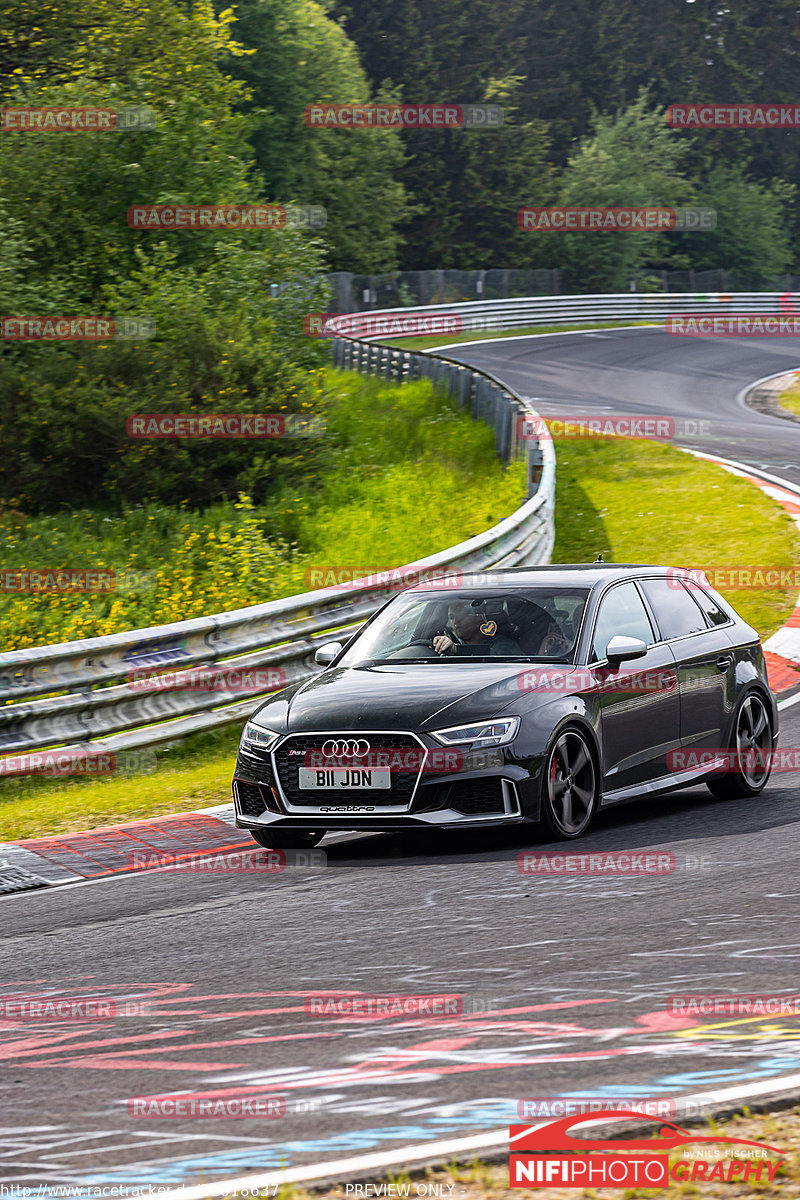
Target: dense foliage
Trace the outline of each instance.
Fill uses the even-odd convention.
[[[278,488],[314,480],[322,452],[319,439],[137,442],[126,435],[131,413],[319,413],[324,344],[303,335],[303,314],[326,307],[325,274],[333,268],[372,273],[405,267],[558,266],[565,289],[622,289],[660,268],[732,268],[744,286],[758,286],[796,265],[798,132],[671,131],[664,120],[669,102],[748,99],[792,101],[800,40],[793,9],[782,0],[743,0],[735,9],[671,0],[657,10],[625,0],[505,0],[240,0],[232,9],[208,0],[0,0],[0,89],[3,106],[149,105],[157,116],[156,128],[123,132],[2,132],[0,139],[0,314],[96,313],[154,319],[156,336],[148,340],[39,343],[0,341],[0,428],[15,452],[0,463],[0,499],[21,511],[42,512],[66,506],[234,502],[241,491],[261,504]],[[516,228],[520,205],[697,205],[717,209],[717,229],[708,233],[528,233]],[[506,110],[500,129],[426,131],[315,129],[303,122],[308,104],[389,101],[492,102]],[[328,210],[325,228],[236,231],[131,229],[125,216],[133,204],[310,203]]]
[[[122,573],[131,585],[108,593],[0,594],[0,613],[6,650],[145,627],[259,603],[350,578],[330,574],[345,566],[369,573],[408,563],[485,530],[519,506],[524,496],[524,466],[520,462],[505,471],[495,454],[492,430],[455,409],[424,380],[403,386],[332,370],[314,378],[328,423],[324,454],[300,476],[276,479],[266,500],[257,506],[248,494],[193,510],[191,505],[146,501],[120,509],[76,507],[31,518],[7,505],[0,505],[0,556],[6,567],[71,566]]]
[[[747,101],[795,103],[800,52],[800,25],[794,0],[742,0],[727,6],[704,0],[667,0],[659,6],[632,0],[408,0],[333,0],[333,11],[357,45],[372,85],[396,87],[406,102],[433,99],[478,102],[504,93],[513,125],[501,134],[403,134],[408,161],[398,176],[423,211],[406,225],[401,265],[409,270],[435,266],[565,266],[562,242],[516,234],[512,213],[521,204],[548,205],[573,197],[574,163],[583,160],[592,144],[604,139],[646,88],[649,107],[662,124],[668,104]],[[651,268],[721,267],[766,281],[779,272],[800,270],[795,249],[800,219],[793,192],[800,165],[800,146],[795,129],[751,132],[740,130],[673,131],[667,134],[683,164],[680,174],[654,189],[647,140],[630,142],[627,166],[632,197],[645,196],[647,203],[666,203],[677,190],[692,202],[719,209],[718,235],[661,235],[646,255]],[[588,234],[569,254],[568,286],[581,285],[581,268],[591,269],[600,237]],[[588,193],[579,195],[584,203],[614,203],[619,190],[603,171],[587,175]],[[485,230],[484,213],[492,212],[499,178],[511,183],[511,198],[499,228]],[[447,218],[456,197],[459,205],[461,242],[453,247]],[[623,241],[635,235],[606,235]]]

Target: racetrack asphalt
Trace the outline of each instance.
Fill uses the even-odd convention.
[[[522,875],[516,857],[527,848],[564,851],[563,844],[536,843],[522,830],[412,835],[340,835],[323,843],[327,868],[290,868],[280,874],[153,871],[3,897],[0,972],[4,994],[104,996],[118,1004],[113,1021],[2,1023],[0,1180],[7,1183],[154,1186],[213,1180],[492,1129],[518,1119],[518,1100],[557,1096],[673,1097],[744,1081],[779,1079],[800,1070],[799,1016],[681,1016],[667,1011],[673,995],[793,994],[800,955],[800,792],[794,775],[776,775],[758,800],[722,803],[701,787],[609,811],[571,852],[674,852],[675,869],[664,874],[627,876]],[[546,412],[646,413],[709,420],[708,434],[680,442],[800,482],[800,426],[750,411],[736,397],[754,379],[800,365],[800,339],[682,339],[640,328],[473,344],[445,352],[499,375]],[[307,1015],[307,996],[352,993],[463,996],[463,1014],[366,1019]],[[143,1118],[128,1113],[131,1097],[281,1097],[277,1117],[235,1119]],[[783,708],[781,747],[800,746],[800,704]]]

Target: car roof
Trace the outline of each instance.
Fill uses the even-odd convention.
[[[690,568],[661,565],[592,563],[588,564],[561,564],[537,567],[521,567],[495,570],[491,569],[482,573],[464,574],[457,590],[503,588],[510,586],[531,587],[535,586],[586,587],[590,588],[607,583],[615,579],[660,576],[677,571],[690,575]],[[408,589],[410,591],[423,590],[428,592],[436,590],[436,578],[432,577],[426,582]],[[442,591],[455,590],[447,581],[442,580]]]

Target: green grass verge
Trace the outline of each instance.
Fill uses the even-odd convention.
[[[789,566],[798,561],[800,535],[786,513],[752,484],[667,445],[622,439],[557,440],[556,562],[588,562],[602,552],[607,561],[665,563],[700,567],[735,564]],[[177,748],[157,752],[157,773],[97,781],[32,779],[0,782],[0,840],[26,837],[228,802],[239,727],[216,734],[190,738]],[[733,605],[765,636],[781,625],[794,607],[794,592],[729,592]],[[486,484],[480,474],[471,476],[469,510],[480,515]],[[410,471],[405,480],[409,492],[425,481]],[[364,553],[375,553],[376,544],[365,542]],[[456,540],[459,525],[452,525],[451,542]],[[403,498],[406,515],[414,498]],[[457,505],[446,515],[456,521]]]
[[[625,321],[598,321],[561,325],[541,325],[521,327],[500,331],[471,332],[454,335],[441,335],[425,337],[412,337],[392,339],[380,339],[381,344],[412,350],[425,350],[434,348],[440,345],[450,345],[456,343],[541,334],[569,332],[596,329],[623,328],[637,325],[644,326],[662,323],[654,320],[629,320]]]
[[[0,840],[17,840],[92,828],[99,826],[210,807],[230,801],[230,785],[241,728],[238,724],[223,730],[193,736],[174,746],[158,749],[155,754],[152,773],[129,775],[116,773],[106,778],[82,779],[78,777],[58,779],[36,776],[0,780]]]
[[[313,463],[291,489],[285,485],[264,504],[254,506],[246,496],[196,512],[152,503],[117,512],[68,511],[33,517],[0,506],[0,559],[11,568],[80,567],[152,572],[153,587],[101,594],[0,592],[4,651],[104,635],[234,609],[307,591],[331,578],[319,569],[364,567],[367,572],[414,561],[483,531],[518,507],[524,495],[524,466],[517,463],[505,471],[495,455],[493,432],[461,411],[426,379],[403,385],[330,369],[324,377],[324,406],[327,423],[322,454],[313,446]]]
[[[779,394],[778,401],[780,407],[800,417],[800,378]]]
[[[773,1145],[786,1153],[773,1180],[770,1184],[765,1170],[762,1181],[725,1182],[721,1181],[671,1182],[663,1188],[539,1188],[533,1194],[541,1200],[597,1200],[601,1197],[618,1200],[685,1200],[696,1197],[712,1200],[789,1199],[797,1195],[800,1182],[800,1158],[796,1150],[800,1133],[800,1107],[786,1112],[753,1115],[745,1108],[744,1113],[725,1121],[708,1120],[705,1124],[687,1126],[699,1137],[730,1137]],[[446,1167],[381,1174],[377,1171],[369,1181],[375,1185],[383,1181],[400,1185],[411,1185],[408,1194],[412,1197],[429,1192],[449,1196],[456,1200],[518,1200],[520,1188],[510,1188],[508,1159],[500,1162],[485,1162],[478,1159],[463,1165],[453,1163]],[[260,1195],[278,1200],[342,1200],[346,1194],[344,1185],[306,1189],[291,1185],[277,1189],[264,1189]],[[669,1156],[671,1165],[683,1159],[690,1164],[686,1173],[691,1174],[693,1145],[687,1144],[684,1153],[673,1152]],[[749,1162],[778,1161],[777,1156],[767,1152],[765,1159],[745,1159]],[[721,1163],[725,1161],[725,1145],[714,1143],[719,1149]],[[259,1194],[251,1190],[249,1196]]]
[[[592,562],[600,551],[606,561],[666,564],[698,568],[745,566],[793,567],[800,561],[800,535],[788,514],[750,482],[736,477],[717,466],[661,443],[615,438],[557,440],[557,485],[555,562]],[[796,598],[795,590],[721,590],[741,615],[765,637],[780,627],[792,612]]]

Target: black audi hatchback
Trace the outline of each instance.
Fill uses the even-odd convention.
[[[315,654],[324,671],[269,698],[249,718],[242,737],[232,786],[237,820],[262,847],[311,847],[333,830],[387,830],[486,826],[527,822],[540,824],[547,836],[571,840],[583,834],[600,808],[704,781],[717,797],[755,796],[766,786],[778,732],[778,712],[768,681],[759,636],[697,572],[668,567],[595,564],[515,569],[437,581],[395,594],[346,644],[326,643]]]

